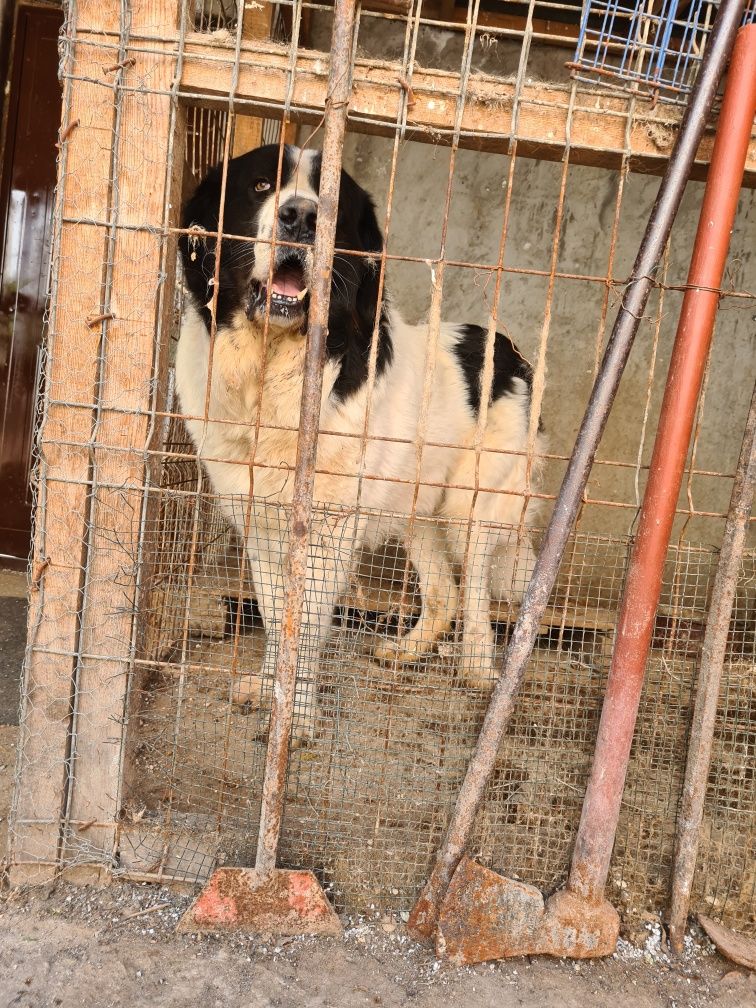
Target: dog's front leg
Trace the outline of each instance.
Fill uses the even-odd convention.
[[[443,527],[428,520],[415,526],[412,536],[406,536],[404,541],[408,556],[418,575],[422,607],[420,616],[414,627],[402,637],[400,628],[395,638],[389,638],[379,642],[374,650],[375,657],[382,661],[406,663],[415,662],[431,651],[441,636],[449,631],[457,614],[458,600],[458,590],[447,554],[447,546]]]
[[[292,747],[304,745],[314,737],[317,718],[317,674],[319,657],[330,630],[335,605],[346,584],[351,551],[341,545],[342,536],[324,532],[322,521],[314,529],[309,552],[299,640]],[[243,674],[233,689],[232,700],[267,719],[267,707],[262,695],[265,687],[270,685],[275,673],[285,596],[284,561],[289,539],[261,543],[259,533],[255,543],[249,543],[249,556],[258,604],[264,619],[266,631],[266,646],[260,674]]]

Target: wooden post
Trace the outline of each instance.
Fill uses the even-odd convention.
[[[107,324],[107,357],[102,382],[94,458],[92,534],[81,624],[81,654],[77,679],[78,699],[72,750],[72,776],[65,862],[103,864],[113,852],[122,799],[124,745],[127,715],[126,694],[136,640],[138,581],[151,557],[140,557],[140,547],[148,552],[154,540],[147,534],[157,512],[157,495],[146,501],[143,489],[148,476],[143,450],[155,446],[161,422],[152,423],[151,411],[163,405],[152,398],[164,390],[172,318],[176,247],[163,233],[138,229],[145,224],[157,229],[178,223],[185,141],[183,114],[171,92],[176,72],[175,58],[166,53],[160,55],[141,52],[126,50],[126,62],[135,61],[125,72],[116,155],[117,187],[113,208],[116,224],[109,310],[114,316]],[[142,0],[131,4],[131,33],[174,31],[178,14],[178,0]]]
[[[665,121],[659,129],[661,112],[648,100],[612,94],[606,95],[578,86],[573,101],[571,85],[527,80],[520,88],[511,80],[475,73],[468,82],[459,147],[506,153],[510,147],[516,102],[517,156],[562,161],[569,135],[570,163],[615,168],[628,164],[632,171],[663,175],[679,126],[676,112],[664,112]],[[241,61],[237,73],[234,46],[210,42],[199,33],[187,33],[182,64],[182,93],[200,103],[224,107],[232,82],[238,99],[254,114],[266,115],[271,105],[283,107],[288,94],[292,63],[290,52],[279,44],[257,39],[242,43]],[[358,55],[353,68],[353,89],[350,101],[350,122],[361,132],[393,137],[405,90],[401,83],[403,71],[399,62],[375,61]],[[462,82],[458,72],[415,67],[411,81],[414,100],[408,122],[412,140],[436,144],[451,143],[451,118]],[[297,123],[319,122],[326,99],[328,59],[323,53],[300,48],[296,54],[290,114]],[[709,127],[703,137],[692,172],[692,178],[705,178],[713,144],[713,130]],[[743,185],[756,186],[756,135],[751,136]]]
[[[243,5],[242,39],[246,40],[261,39],[268,39],[270,35],[272,16],[272,6],[269,2],[259,3],[246,1]],[[238,156],[261,145],[262,139],[263,119],[253,116],[236,114],[234,118],[233,157]]]
[[[100,328],[87,325],[86,317],[100,314],[102,277],[107,237],[103,228],[71,220],[106,220],[110,192],[109,171],[113,137],[113,95],[103,81],[102,64],[112,54],[100,53],[95,45],[72,44],[63,63],[64,79],[63,112],[56,215],[59,222],[54,234],[53,283],[58,295],[51,302],[48,341],[50,356],[46,371],[47,412],[41,430],[33,561],[19,754],[19,771],[11,833],[11,878],[14,883],[45,881],[58,867],[60,824],[66,793],[71,694],[81,588],[89,462],[87,444],[91,429]],[[114,0],[79,0],[79,18],[97,32],[118,23],[118,5]],[[85,264],[73,285],[59,281],[68,264]],[[73,82],[70,75],[76,73],[88,81]]]
[[[171,93],[177,61],[167,48],[150,53],[130,48],[128,34],[174,35],[177,26],[178,0],[134,0],[128,26],[121,24],[118,0],[79,0],[69,31],[73,34],[67,70],[58,212],[61,219],[54,262],[48,388],[49,404],[41,437],[42,456],[34,566],[40,583],[32,599],[19,780],[12,847],[12,882],[43,880],[65,864],[107,866],[113,854],[121,797],[127,686],[133,653],[143,515],[149,511],[143,490],[148,474],[144,450],[154,446],[156,432],[151,421],[166,364],[172,310],[175,245],[163,228],[175,225],[179,205],[184,136],[182,113]]]

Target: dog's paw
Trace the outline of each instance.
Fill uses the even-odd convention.
[[[316,725],[317,717],[314,715],[309,715],[305,718],[296,718],[292,730],[290,738],[290,751],[294,751],[306,748],[314,742],[317,736]]]
[[[458,676],[464,686],[474,689],[490,691],[494,685],[499,672],[495,662],[493,643],[491,636],[487,633],[470,633],[463,636],[462,651],[458,666]]]
[[[412,664],[418,662],[432,651],[435,641],[431,641],[421,638],[409,636],[386,639],[377,644],[373,652],[374,657],[377,661],[388,664]]]
[[[240,676],[231,689],[231,702],[237,706],[243,708],[243,713],[249,714],[261,705],[263,685],[263,678],[258,675],[247,674]]]

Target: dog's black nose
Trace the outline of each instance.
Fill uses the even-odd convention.
[[[315,202],[309,199],[294,196],[279,207],[278,215],[280,224],[279,231],[279,236],[294,241],[313,241],[317,217],[317,206]]]

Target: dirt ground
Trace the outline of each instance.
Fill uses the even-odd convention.
[[[700,938],[692,939],[684,956],[674,963],[667,957],[651,924],[644,950],[622,943],[617,953],[607,961],[582,963],[527,959],[463,969],[449,968],[406,937],[401,921],[391,918],[345,918],[345,939],[272,939],[178,936],[174,927],[188,900],[152,886],[112,886],[102,891],[59,885],[45,892],[7,894],[0,909],[0,1006],[110,1008],[125,1006],[202,1006],[206,1008],[357,1008],[363,1006],[430,1008],[459,1005],[468,1008],[584,1008],[587,1004],[596,1008],[742,1008],[756,1004],[756,978],[731,968]]]
[[[344,917],[344,939],[287,939],[177,935],[174,929],[189,899],[151,885],[114,884],[102,890],[57,884],[45,890],[0,890],[0,1008],[74,1008],[140,1008],[144,1006],[194,1008],[357,1008],[363,1006],[430,1008],[461,1005],[465,1008],[658,1008],[743,1008],[756,1005],[756,976],[728,965],[697,930],[690,935],[684,955],[675,960],[666,953],[660,924],[649,918],[639,945],[621,940],[616,954],[605,961],[578,963],[530,958],[464,969],[450,968],[407,937],[401,917],[374,912],[370,917]],[[0,645],[0,832],[0,870],[2,874],[18,730],[15,721],[24,614],[22,606],[11,605]],[[0,576],[0,595],[20,597],[19,580]]]

